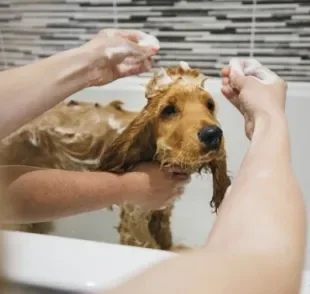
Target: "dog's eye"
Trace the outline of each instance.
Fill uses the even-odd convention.
[[[170,117],[177,114],[177,110],[175,106],[171,105],[167,106],[163,109],[162,114],[163,117]]]
[[[212,100],[208,100],[207,104],[207,108],[211,111],[214,111],[215,107],[215,105],[213,101]]]

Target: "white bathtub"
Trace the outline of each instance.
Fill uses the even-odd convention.
[[[203,245],[214,220],[214,216],[210,210],[209,203],[212,193],[211,176],[202,179],[194,178],[191,184],[187,188],[183,197],[177,204],[172,217],[174,242],[190,245]],[[293,158],[293,165],[302,188],[308,209],[310,209],[310,200],[308,196],[310,189],[310,173],[308,176],[308,170],[310,143],[310,132],[307,132],[307,127],[310,127],[310,85],[298,84],[289,84],[287,111],[291,131]],[[118,243],[118,234],[114,228],[118,221],[118,213],[103,210],[62,219],[56,222],[53,235],[89,240],[102,241],[110,243]],[[219,106],[219,117],[226,137],[228,154],[228,170],[233,174],[237,171],[248,147],[248,142],[244,134],[244,124],[241,116],[224,98],[220,92],[220,80],[208,81],[207,88],[215,98]],[[115,99],[123,100],[126,108],[133,110],[140,110],[145,104],[143,88],[140,84],[145,84],[146,79],[128,78],[100,88],[91,88],[80,92],[69,98],[72,99],[105,103]],[[310,269],[310,258],[308,253],[307,263],[307,269]]]

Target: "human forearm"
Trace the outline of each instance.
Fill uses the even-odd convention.
[[[306,218],[305,209],[300,188],[293,172],[290,160],[290,148],[288,126],[285,118],[266,119],[263,123],[258,122],[253,137],[252,143],[239,172],[230,190],[223,203],[213,230],[209,237],[207,248],[221,248],[229,250],[245,250],[255,252],[269,252],[277,253],[279,262],[281,262],[279,255],[295,266],[302,268],[304,259]]]
[[[0,88],[1,92],[0,103],[0,139],[4,137],[57,104],[72,94],[88,86],[89,86],[89,70],[90,62],[88,54],[85,50],[79,48],[66,51],[43,60],[22,67],[0,72]]]
[[[101,292],[101,294],[122,294],[131,293],[142,294],[149,293],[151,294],[160,292],[166,294],[174,293],[183,294],[193,293],[196,294],[257,294],[272,294],[276,293],[287,294],[297,294],[296,288],[288,287],[282,283],[275,282],[283,277],[281,270],[276,263],[272,260],[275,256],[269,256],[262,254],[253,254],[245,252],[239,252],[235,253],[219,251],[215,250],[210,252],[203,250],[194,250],[189,252],[185,252],[176,257],[167,260],[149,268],[145,272],[114,289],[109,291]],[[296,276],[291,276],[289,280],[296,280]]]
[[[122,175],[117,175],[109,173],[95,172],[71,172],[59,170],[39,170],[31,172],[27,170],[19,172],[21,169],[17,167],[17,172],[12,171],[8,172],[11,178],[10,183],[6,184],[7,188],[2,198],[2,205],[5,205],[7,214],[2,216],[1,222],[10,223],[27,223],[47,221],[80,213],[97,210],[127,201],[134,198],[135,194],[140,193],[147,193],[144,182],[145,178],[139,173],[134,172]],[[14,173],[19,177],[13,180]],[[25,172],[24,175],[18,175]]]
[[[136,44],[148,36],[139,31],[110,29],[101,31],[91,40],[79,48],[69,50],[26,66],[1,72],[0,77],[0,139],[4,137],[57,104],[72,94],[88,86],[101,86],[123,77],[139,74],[150,70],[152,65],[151,56],[157,53],[159,48],[153,44],[149,44],[142,46]],[[127,62],[129,57],[130,63]]]

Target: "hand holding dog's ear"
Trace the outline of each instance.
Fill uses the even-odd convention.
[[[81,47],[89,53],[92,65],[90,77],[90,86],[98,86],[106,84],[120,78],[128,76],[135,75],[150,71],[153,64],[152,57],[157,53],[159,49],[156,44],[145,44],[141,45],[141,40],[143,41],[147,35],[141,31],[129,30],[107,29],[102,31],[90,41]]]

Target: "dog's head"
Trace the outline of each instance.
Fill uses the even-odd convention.
[[[147,86],[146,97],[148,100],[148,104],[144,111],[149,113],[152,124],[152,136],[153,142],[156,146],[156,150],[155,159],[163,165],[171,167],[175,173],[195,173],[209,167],[210,162],[225,157],[225,152],[223,138],[223,134],[216,116],[216,104],[211,95],[202,87],[207,78],[198,71],[191,69],[185,64],[181,64],[180,68],[168,69],[166,72],[163,68],[156,74]]]
[[[211,161],[222,158],[225,154],[222,130],[216,117],[216,105],[211,95],[203,87],[204,82],[207,78],[197,70],[190,69],[186,63],[181,63],[180,67],[166,70],[162,69],[156,73],[146,87],[147,106],[142,111],[116,140],[113,145],[117,145],[119,156],[124,157],[114,165],[112,160],[113,168],[120,168],[119,163],[125,169],[140,161],[155,160],[166,166],[170,166],[178,172],[191,173],[197,172],[208,166]]]
[[[216,104],[211,95],[204,89],[203,84],[207,78],[197,70],[192,69],[183,61],[178,68],[162,69],[156,73],[146,87],[147,104],[140,114],[131,122],[127,128],[104,152],[101,163],[101,170],[118,171],[126,171],[139,162],[154,160],[167,167],[177,174],[190,174],[210,169],[213,174],[214,181],[220,182],[225,178],[225,187],[228,183],[226,171],[226,157],[223,134],[216,116]]]

